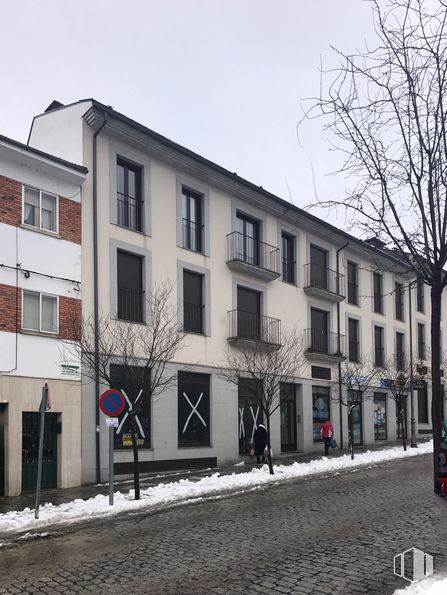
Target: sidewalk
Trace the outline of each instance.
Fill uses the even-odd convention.
[[[245,473],[258,466],[253,461],[254,457],[244,457],[241,462],[225,466],[212,468],[163,472],[140,475],[141,489],[184,479],[191,481],[197,481],[204,477],[217,473],[221,475],[227,475]],[[108,483],[104,484],[81,486],[73,488],[43,490],[41,494],[41,505],[48,503],[55,505],[66,503],[78,499],[86,500],[99,494],[108,495]],[[14,511],[18,511],[28,508],[33,509],[35,505],[35,492],[26,492],[19,496],[11,497],[0,497],[0,514]],[[304,463],[324,458],[321,454],[315,452],[307,454],[293,453],[288,454],[284,453],[275,457],[273,461],[274,465],[289,465],[295,462]],[[355,452],[360,454],[369,451],[377,451],[396,446],[401,446],[401,441],[363,446],[357,446]],[[126,493],[133,488],[133,479],[114,481],[114,492]],[[344,455],[349,454],[347,448],[342,452],[337,448],[329,458],[334,459]],[[427,440],[419,440],[419,444]],[[411,449],[408,443],[407,449]]]

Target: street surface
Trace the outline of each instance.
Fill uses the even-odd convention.
[[[447,501],[432,494],[431,455],[414,458],[341,473],[335,475],[297,480],[233,496],[192,503],[153,513],[139,513],[65,529],[64,534],[25,541],[14,547],[0,550],[0,593],[74,593],[95,592],[99,594],[229,594],[236,593],[275,594],[282,593],[347,595],[364,593],[387,595],[410,584],[393,575],[393,556],[413,546],[433,555],[435,576],[447,571]]]

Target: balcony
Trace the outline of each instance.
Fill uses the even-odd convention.
[[[142,211],[142,204],[139,199],[119,192],[117,192],[117,224],[135,231],[142,231],[142,219],[141,215]]]
[[[344,343],[345,343],[345,337],[346,336],[320,329],[305,329],[305,354],[308,359],[332,362],[340,362],[346,359]]]
[[[144,292],[136,290],[118,286],[118,319],[133,322],[144,322],[143,310],[144,296]]]
[[[228,257],[227,264],[230,269],[251,275],[266,281],[271,281],[276,279],[281,275],[280,260],[280,252],[277,247],[267,244],[255,238],[251,237],[239,232],[234,232],[227,235],[228,247]]]
[[[338,273],[326,267],[311,263],[309,263],[304,266],[304,284],[303,288],[306,293],[333,303],[341,302],[346,297],[341,293],[344,275]]]
[[[258,315],[240,310],[236,309],[228,312],[229,316],[229,332],[228,341],[234,344],[241,346],[252,343],[263,346],[268,349],[278,349],[281,345],[281,321],[277,319],[261,315]]]

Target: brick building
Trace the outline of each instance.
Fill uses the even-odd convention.
[[[43,472],[43,487],[66,487],[79,485],[81,474],[80,447],[81,399],[79,362],[73,361],[73,351],[66,348],[77,338],[81,317],[81,187],[87,173],[86,168],[62,160],[0,135],[0,495],[17,495],[23,490],[35,488],[37,464],[39,409],[43,385],[47,382],[50,392],[51,409],[46,416],[45,454]]]

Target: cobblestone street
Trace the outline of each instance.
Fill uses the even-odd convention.
[[[433,555],[435,575],[447,572],[447,501],[432,494],[432,457],[422,456],[415,458],[328,476],[298,480],[233,496],[175,507],[161,512],[122,516],[114,519],[68,528],[65,534],[30,540],[8,549],[0,550],[0,593],[112,593],[195,594],[258,593],[336,594],[343,595],[366,593],[386,595],[409,584],[393,575],[393,555],[415,546]]]

